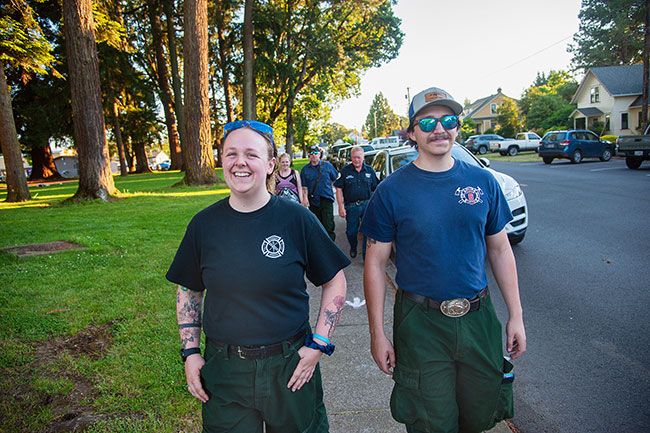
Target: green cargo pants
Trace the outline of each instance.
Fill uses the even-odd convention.
[[[300,390],[293,392],[286,387],[300,359],[297,351],[303,344],[302,340],[291,345],[286,343],[283,353],[262,360],[242,359],[237,356],[229,356],[227,348],[207,343],[205,355],[206,363],[201,371],[202,381],[210,399],[202,405],[203,425],[203,433],[262,433],[264,424],[266,433],[329,433],[329,428],[326,411],[323,401],[323,392],[319,366],[317,366],[313,376]]]
[[[403,296],[403,292],[398,290],[394,312],[394,344],[396,355],[396,365],[393,375],[395,384],[391,397],[391,410],[394,420],[406,424],[408,433],[476,433],[491,429],[499,420],[513,417],[512,382],[503,381],[503,373],[512,371],[512,366],[502,355],[501,325],[497,318],[489,295],[481,301],[480,308],[461,317],[451,318],[434,309]]]

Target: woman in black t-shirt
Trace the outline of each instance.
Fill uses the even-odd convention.
[[[191,221],[167,275],[169,280],[179,285],[177,293],[177,317],[182,343],[181,350],[189,392],[203,403],[203,432],[260,433],[264,427],[268,433],[329,432],[318,363],[323,353],[331,354],[335,346],[329,342],[345,304],[346,283],[343,270],[350,262],[329,238],[320,224],[307,209],[271,195],[268,188],[275,166],[275,150],[271,126],[255,121],[237,121],[225,125],[222,155],[224,178],[231,191],[231,195],[198,213]],[[322,285],[321,307],[313,335],[308,324],[309,307],[304,275],[316,285]],[[206,335],[206,350],[202,357],[199,346],[202,327]]]

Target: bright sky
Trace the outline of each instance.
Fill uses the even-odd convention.
[[[399,0],[394,12],[401,18],[404,38],[398,57],[389,63],[370,70],[361,78],[361,96],[343,101],[332,113],[331,120],[360,131],[375,95],[382,91],[396,114],[407,115],[407,87],[411,96],[428,87],[435,86],[446,89],[461,105],[466,97],[472,101],[495,93],[500,86],[505,95],[519,99],[523,91],[532,84],[538,72],[569,68],[571,56],[566,49],[579,25],[580,0],[461,0],[451,1],[429,0]]]

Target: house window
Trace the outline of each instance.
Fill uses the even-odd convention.
[[[592,103],[596,103],[600,102],[599,93],[599,87],[597,86],[595,87],[593,87],[590,92],[590,102]]]
[[[491,104],[491,114],[497,114],[497,108],[498,108],[496,103],[492,103],[494,104]]]
[[[621,129],[628,129],[628,113],[621,113]]]
[[[491,120],[490,123],[490,127],[491,129],[495,129],[497,125],[497,122],[495,120]]]

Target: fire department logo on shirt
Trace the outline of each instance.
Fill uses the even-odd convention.
[[[455,195],[460,197],[459,203],[469,204],[470,205],[474,205],[478,203],[482,203],[481,197],[484,193],[480,187],[475,187],[468,186],[464,188],[459,188],[455,191]]]
[[[263,241],[261,246],[261,250],[264,256],[273,259],[281,257],[284,253],[285,246],[282,238],[276,235],[273,235],[268,237]]]

